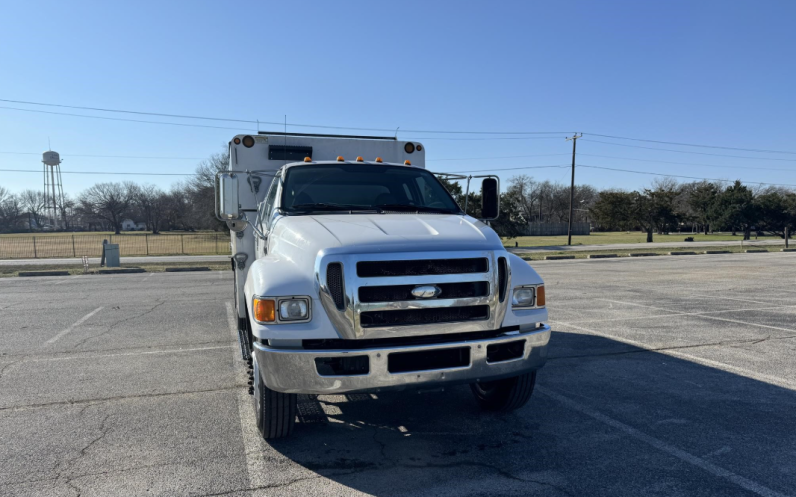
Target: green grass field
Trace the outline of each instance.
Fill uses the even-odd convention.
[[[641,244],[646,243],[646,234],[642,232],[597,232],[587,236],[572,236],[572,245],[592,245],[637,243]],[[694,241],[736,241],[741,242],[743,236],[741,232],[734,236],[730,233],[719,233],[706,235],[688,233],[664,235],[655,234],[652,242],[683,242],[686,237],[693,236]],[[567,236],[523,236],[515,238],[503,238],[503,245],[509,247],[514,247],[516,242],[521,247],[562,246],[567,244]],[[777,240],[782,238],[773,236],[758,237],[758,240]],[[756,237],[752,236],[753,242]]]

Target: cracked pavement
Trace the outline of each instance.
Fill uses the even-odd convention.
[[[111,495],[378,495],[478,496],[483,495],[793,495],[796,490],[796,288],[786,276],[796,270],[796,254],[740,255],[533,262],[546,281],[553,332],[549,363],[540,373],[530,404],[507,416],[480,412],[465,385],[422,395],[412,392],[300,397],[299,422],[292,438],[265,443],[254,436],[253,413],[226,308],[232,297],[230,272],[0,279],[0,491],[0,495],[106,496]],[[45,342],[99,308],[103,308],[50,344]]]

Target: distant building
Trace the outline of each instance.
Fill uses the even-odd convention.
[[[146,222],[136,222],[128,218],[128,219],[123,220],[121,227],[121,231],[146,231]]]

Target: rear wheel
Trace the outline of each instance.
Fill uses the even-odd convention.
[[[257,428],[264,439],[276,439],[286,437],[292,433],[295,422],[297,402],[297,394],[286,394],[269,389],[262,380],[256,359],[254,363],[254,403]]]
[[[485,410],[501,412],[505,412],[517,409],[525,405],[532,395],[536,378],[536,371],[515,377],[487,382],[478,382],[471,384],[471,389],[479,404]]]

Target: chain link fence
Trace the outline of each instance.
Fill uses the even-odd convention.
[[[93,257],[100,257],[102,253],[102,243],[105,239],[110,243],[119,245],[120,256],[175,255],[230,255],[230,235],[222,233],[205,234],[116,235],[77,235],[9,236],[0,237],[0,259],[37,258],[74,257],[88,256]]]

